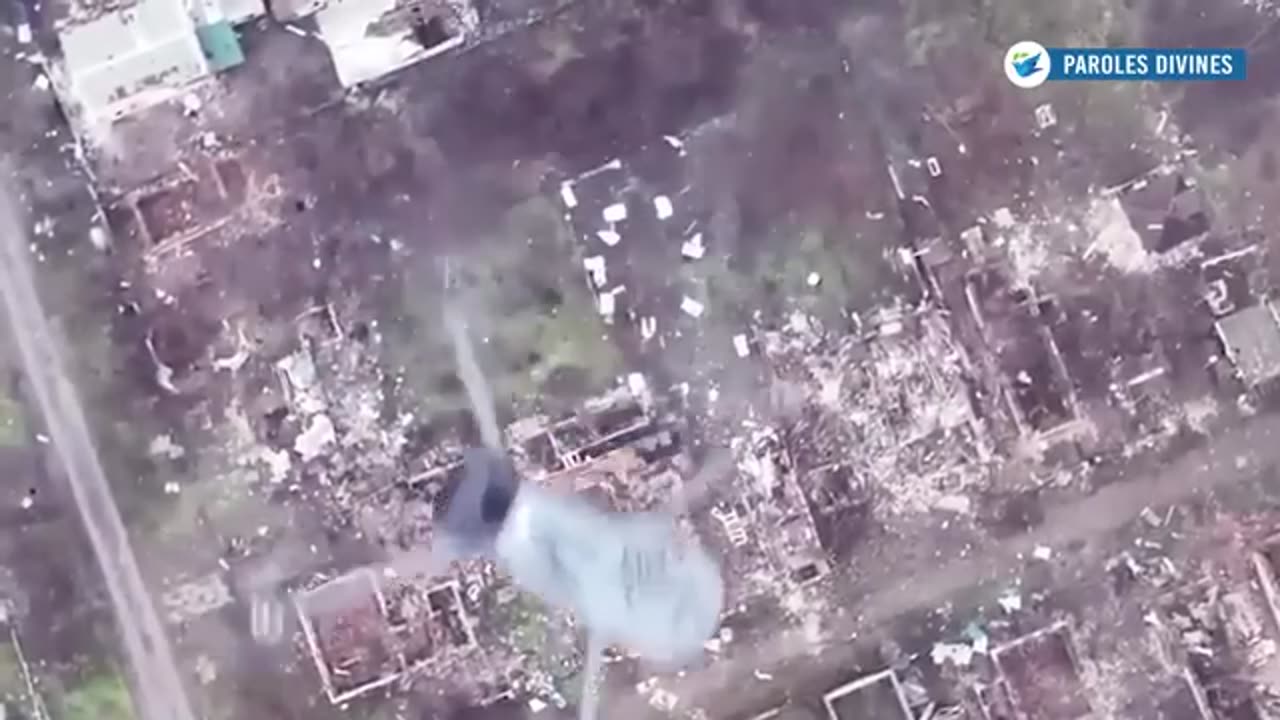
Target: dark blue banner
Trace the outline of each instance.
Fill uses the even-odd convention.
[[[1245,51],[1240,48],[1047,48],[1048,81],[1079,80],[1194,81],[1245,80],[1247,76],[1247,59]]]

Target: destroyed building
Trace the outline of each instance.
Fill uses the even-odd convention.
[[[1280,322],[1270,302],[1240,310],[1218,321],[1217,329],[1227,357],[1236,367],[1242,381],[1249,387],[1254,387],[1272,380],[1280,374]]]
[[[1268,275],[1265,264],[1265,251],[1256,240],[1249,242],[1252,238],[1241,238],[1244,246],[1215,254],[1202,260],[1199,264],[1199,280],[1203,287],[1203,298],[1214,317],[1221,317],[1258,304],[1268,295]]]
[[[1280,326],[1269,290],[1269,282],[1263,251],[1256,241],[1205,259],[1198,266],[1205,304],[1214,317],[1214,331],[1224,353],[1240,381],[1246,388],[1257,389],[1268,387],[1280,371],[1276,366],[1280,345]]]
[[[872,506],[893,515],[926,512],[944,495],[960,493],[981,480],[993,451],[987,428],[973,407],[970,387],[972,372],[966,349],[954,341],[943,316],[929,311],[884,314],[870,338],[845,338],[826,348],[788,338],[787,330],[768,334],[764,350],[780,382],[794,388],[803,399],[794,423],[784,433],[790,456],[796,458],[797,481],[827,542],[857,536],[856,524],[867,521]]]
[[[1017,420],[1025,434],[1043,439],[1090,416],[1095,399],[1133,417],[1132,436],[1162,428],[1178,398],[1179,335],[1151,339],[1142,328],[1103,317],[1101,303],[1030,285],[999,258],[1007,241],[984,220],[953,238],[937,195],[943,182],[967,182],[959,156],[912,153],[895,144],[888,167],[906,242],[884,252],[932,282],[936,304],[912,308],[915,298],[873,311],[841,309],[853,332],[823,329],[794,302],[781,328],[763,329],[759,314],[728,329],[735,362],[768,377],[768,407],[741,424],[704,417],[710,434],[736,435],[731,466],[694,522],[721,550],[733,598],[816,595],[857,562],[857,545],[874,524],[899,534],[938,526],[924,515],[941,508],[963,516],[1001,465],[1000,411]],[[146,339],[156,383],[168,399],[214,388],[190,413],[191,425],[227,442],[235,472],[218,473],[230,488],[248,476],[253,493],[321,511],[317,536],[352,538],[391,555],[430,545],[435,512],[459,476],[461,438],[385,400],[405,378],[379,367],[377,322],[321,280],[307,286],[303,316],[287,302],[220,296],[218,261],[236,272],[337,274],[342,263],[323,246],[330,221],[361,201],[397,196],[418,223],[420,207],[403,187],[425,185],[400,134],[381,132],[404,116],[388,96],[375,98],[391,109],[352,144],[356,100],[325,116],[329,135],[238,145],[201,132],[166,172],[104,198],[124,256],[137,255],[141,302],[160,309]],[[514,687],[551,700],[581,664],[572,624],[548,624],[483,562],[437,576],[366,572],[289,578],[309,655],[330,701],[339,704],[400,685],[453,693],[481,703]],[[621,158],[576,175],[538,165],[570,219],[574,258],[612,331],[637,331],[648,353],[668,339],[665,325],[686,324],[711,337],[715,308],[699,286],[648,288],[621,280],[635,268],[627,246],[662,246],[661,275],[685,273],[726,244],[738,221],[704,217],[690,188],[635,177],[664,177],[686,141],[673,135],[650,138],[645,173]],[[523,476],[618,511],[665,508],[702,469],[690,467],[687,429],[635,373],[573,412],[521,419],[506,432]],[[234,25],[265,11],[251,3],[221,3],[220,14],[175,15],[177,5],[138,0],[110,6],[135,26],[134,45],[95,55],[93,16],[68,21],[63,40],[69,86],[92,117],[117,118],[171,98],[238,63]],[[272,2],[269,9],[290,33],[326,50],[341,87],[356,88],[470,42],[479,30],[476,6],[461,1],[305,0]],[[1077,719],[1101,714],[1073,623],[1049,614],[1000,621],[969,640],[985,684],[963,703],[969,717]],[[1248,386],[1280,375],[1280,324],[1257,286],[1241,293],[1234,264],[1225,261],[1202,268],[1223,346]],[[1204,239],[1212,225],[1199,188],[1173,174],[1174,183],[1132,188],[1119,199],[1148,252],[1170,256]],[[820,697],[830,718],[960,718],[960,703],[930,700],[899,657]],[[1179,626],[1195,703],[1229,716],[1266,694],[1254,686],[1238,693],[1236,674],[1195,658],[1266,644],[1255,630],[1214,645],[1197,598],[1193,610],[1168,609],[1168,625]],[[357,144],[359,161],[379,168],[378,183],[338,176],[327,190],[308,183],[308,168]],[[175,605],[217,609],[235,602],[217,576],[201,577],[174,590]],[[343,225],[365,248],[402,245],[386,233]],[[289,248],[277,267],[254,261],[253,242]],[[423,139],[422,165],[455,168],[442,149]],[[835,276],[808,269],[801,284],[816,292]],[[1058,121],[1046,104],[1033,114],[1043,131]],[[1013,213],[1005,207],[991,219],[996,228],[1013,224]],[[130,58],[159,71],[136,81]],[[761,717],[802,717],[794,706]],[[677,700],[665,696],[654,705],[670,712]]]
[[[444,581],[434,585],[398,578],[384,579],[371,570],[354,572],[294,596],[309,651],[331,702],[338,705],[395,682],[406,674],[456,673],[465,666],[465,656],[477,652],[474,632],[456,582]]]
[[[903,693],[897,674],[891,668],[859,679],[830,691],[822,697],[832,720],[855,720],[859,718],[873,717],[888,720],[912,720],[914,716]]]
[[[411,557],[430,548],[434,513],[461,478],[460,458],[447,450],[433,456],[437,464],[398,483],[385,477],[378,486],[375,466],[360,470],[363,490],[349,481],[332,490],[356,501],[355,522],[369,538],[380,539],[392,552],[409,551],[405,559],[395,561],[396,572],[386,575],[363,569],[295,593],[295,602],[304,626],[308,648],[331,700],[338,704],[399,681],[464,693],[476,702],[486,701],[515,683],[536,694],[552,693],[510,636],[531,622],[546,623],[502,606],[519,604],[513,588],[503,589],[489,563],[478,561],[455,567],[439,578]],[[535,417],[518,420],[507,429],[518,450],[517,460],[527,480],[587,495],[617,510],[657,509],[668,505],[679,489],[680,475],[670,461],[679,451],[678,434],[670,422],[649,414],[627,385],[586,402],[576,414],[554,420]],[[328,406],[319,395],[311,399],[297,391],[318,388],[310,371],[293,359],[284,372],[294,390],[290,406],[322,413]],[[317,455],[331,455],[338,446],[351,447],[349,436],[317,444]]]
[[[375,80],[463,45],[477,30],[479,20],[476,8],[469,0],[378,0],[371,2],[355,0],[309,0],[305,2],[272,3],[272,11],[278,19],[294,22],[304,19],[314,23],[318,36],[328,47],[339,82],[344,87],[352,87]]]
[[[811,508],[797,484],[793,463],[780,437],[770,428],[757,428],[751,435],[738,441],[738,458],[734,498],[730,499],[713,514],[722,524],[721,531],[733,548],[724,555],[736,572],[730,576],[731,583],[739,583],[738,590],[744,597],[759,592],[773,592],[778,584],[803,584],[820,579],[829,571],[829,560],[820,540]]]
[[[1045,433],[1077,417],[1076,398],[1055,340],[1040,319],[1041,306],[1032,289],[1018,286],[999,266],[989,266],[971,273],[967,281],[966,294],[970,311],[1007,379],[1007,395],[1012,413],[1028,433]]]
[[[1082,682],[1069,627],[1064,623],[1058,623],[1018,638],[994,650],[992,656],[1008,699],[1018,707],[1023,715],[1031,714],[1051,720],[1080,720],[1092,716],[1086,689]]]
[[[647,465],[673,456],[680,451],[679,431],[670,418],[652,415],[645,406],[650,401],[642,379],[637,386],[621,386],[610,392],[586,402],[578,412],[559,418],[530,417],[517,422],[509,430],[513,446],[519,449],[528,471],[536,477],[551,477],[566,471],[582,470],[624,448],[630,448]]]
[[[1080,418],[1095,428],[1113,422],[1122,423],[1125,437],[1136,439],[1167,432],[1170,419],[1179,415],[1179,405],[1200,386],[1176,376],[1174,371],[1192,373],[1196,370],[1186,358],[1206,345],[1163,335],[1150,315],[1134,311],[1118,294],[1082,293],[1060,296],[1045,296],[1039,301],[1038,314],[1062,359],[1062,367],[1074,392]],[[1097,430],[1077,440],[1093,440],[1104,431]]]
[[[1160,598],[1153,616],[1158,635],[1169,658],[1183,668],[1183,676],[1200,717],[1260,718],[1269,717],[1268,703],[1273,704],[1278,696],[1274,672],[1276,648],[1274,617],[1262,609],[1268,602],[1246,583],[1223,585],[1211,580],[1194,580]]]
[[[132,190],[107,207],[108,217],[120,240],[129,244],[126,248],[152,260],[170,257],[202,237],[239,218],[242,212],[262,211],[264,198],[263,178],[250,175],[235,153],[214,153],[199,157],[185,168],[185,172],[169,175]]]
[[[402,659],[394,656],[386,626],[386,606],[375,575],[369,572],[353,574],[296,597],[297,608],[311,654],[331,702],[340,703],[395,681],[403,670]]]
[[[1156,173],[1127,187],[1120,194],[1120,202],[1133,228],[1142,239],[1144,247],[1152,253],[1165,253],[1185,243],[1194,241],[1206,235],[1211,227],[1211,222],[1202,192],[1191,179],[1180,173]]]

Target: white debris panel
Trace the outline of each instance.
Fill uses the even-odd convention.
[[[470,3],[462,0],[439,1],[424,4],[425,9],[411,18],[409,9],[396,0],[332,0],[315,14],[314,18],[321,38],[329,48],[339,80],[345,88],[380,78],[411,65],[439,55],[462,45],[478,25],[478,16]],[[448,39],[428,47],[420,41],[414,30],[414,22],[418,16],[425,22],[433,17],[440,17],[449,35]]]

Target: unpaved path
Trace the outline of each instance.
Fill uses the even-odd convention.
[[[0,186],[0,291],[14,341],[26,371],[26,376],[68,480],[78,509],[106,583],[131,668],[135,703],[141,720],[195,720],[165,630],[150,599],[94,445],[75,388],[67,374],[61,348],[44,313],[34,284],[26,228],[8,185]],[[8,175],[2,162],[0,171]]]

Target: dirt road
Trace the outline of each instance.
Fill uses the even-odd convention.
[[[14,341],[23,362],[31,391],[42,413],[106,583],[132,673],[135,703],[141,720],[195,720],[167,636],[150,599],[94,445],[76,390],[67,374],[59,341],[53,334],[35,288],[25,223],[8,186],[0,186],[0,291]],[[10,176],[2,164],[0,171]]]
[[[945,606],[948,600],[967,589],[998,578],[1017,578],[1035,546],[1046,545],[1059,552],[1075,544],[1095,542],[1135,520],[1146,506],[1161,512],[1168,506],[1184,503],[1230,486],[1256,481],[1264,473],[1272,473],[1279,457],[1280,415],[1267,414],[1223,431],[1157,469],[1105,487],[1092,495],[1046,510],[1045,521],[1029,531],[979,547],[962,557],[950,556],[904,566],[889,580],[869,585],[854,580],[840,593],[851,613],[831,620],[826,643],[815,645],[802,628],[788,628],[757,647],[740,648],[735,655],[676,679],[668,678],[664,686],[692,706],[715,708],[718,717],[746,716],[767,707],[810,675],[828,677],[832,666],[844,666],[853,647],[852,636],[869,636],[900,617]],[[648,717],[641,698],[627,694],[604,699],[613,717]],[[775,676],[775,682],[745,681],[758,669]]]

